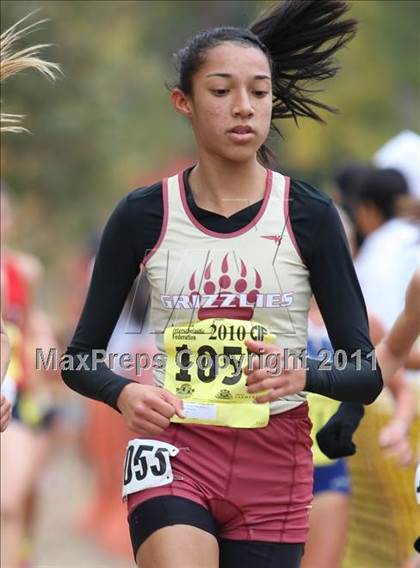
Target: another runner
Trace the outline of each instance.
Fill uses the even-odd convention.
[[[381,367],[384,383],[389,385],[393,392],[397,402],[391,422],[384,427],[380,434],[379,441],[380,445],[396,457],[402,465],[406,465],[412,454],[408,439],[409,427],[416,414],[416,403],[415,394],[411,396],[403,375],[397,373],[409,358],[414,362],[419,359],[420,352],[418,347],[412,348],[420,334],[420,268],[413,275],[406,292],[404,308],[389,332],[376,347],[376,355]],[[343,457],[354,454],[356,450],[352,437],[363,415],[363,406],[356,404],[342,403],[338,410],[316,434],[318,452],[322,451],[326,455],[343,463]],[[344,504],[337,506],[337,497],[330,497],[329,504],[334,506],[334,519],[337,523],[332,532],[335,539],[326,546],[324,539],[329,539],[332,530],[325,531],[325,519],[330,518],[331,510],[321,518],[312,516],[310,536],[304,559],[303,566],[313,567],[330,565],[335,566],[343,551],[346,516]],[[418,556],[407,561],[406,568],[414,568],[417,564]],[[348,479],[345,473],[344,484],[348,492]],[[316,529],[312,533],[312,523],[316,524]],[[337,466],[335,473],[340,474]],[[315,488],[318,483],[315,477]],[[335,468],[330,466],[331,472]],[[318,484],[322,480],[321,475]]]
[[[130,441],[125,462],[124,494],[128,499],[130,532],[137,564],[143,568],[227,568],[298,567],[301,561],[312,497],[312,460],[308,412],[304,391],[316,392],[340,400],[372,403],[383,387],[380,370],[373,370],[368,355],[372,350],[365,307],[342,228],[331,198],[307,184],[268,169],[267,139],[273,119],[306,116],[319,120],[317,108],[329,108],[315,99],[307,83],[334,76],[337,68],[331,57],[355,34],[355,20],[343,18],[347,9],[345,1],[282,2],[248,29],[212,28],[193,37],[179,53],[179,79],[171,94],[175,109],[191,123],[197,144],[198,161],[194,166],[149,187],[132,192],[119,203],[104,231],[83,313],[61,372],[66,383],[81,394],[104,402],[121,412],[130,428],[141,438]],[[104,361],[98,361],[96,350],[104,350],[141,264],[145,271],[152,293],[151,317],[162,364],[155,365],[156,386],[140,385],[114,373]],[[335,349],[342,349],[347,359],[342,368],[319,371],[319,361],[308,360],[308,370],[290,353],[305,350],[309,301],[314,293]],[[293,359],[297,369],[271,368],[271,364]],[[248,351],[264,356],[247,364]],[[360,352],[360,371],[350,355]],[[223,355],[225,366],[216,367]]]
[[[320,449],[316,436],[322,428],[338,409],[339,402],[311,393],[308,397],[311,420],[313,424],[312,431],[314,462],[314,501],[310,516],[310,528],[308,541],[306,545],[302,568],[338,568],[342,562],[348,535],[351,486],[350,472],[344,457],[328,458]],[[378,443],[395,457],[399,466],[407,466],[413,458],[409,440],[409,430],[416,413],[416,400],[409,384],[402,373],[393,374],[389,364],[382,356],[383,345],[376,351],[382,370],[384,382],[389,388],[395,403],[392,417],[380,432]],[[313,305],[309,313],[308,355],[318,357],[325,361],[332,361],[333,351],[319,310]],[[353,432],[364,415],[363,405],[352,403],[343,403],[347,408],[343,430],[349,429]],[[376,344],[382,331],[378,320],[370,315],[369,319],[372,342]],[[324,441],[325,431],[320,436]],[[347,441],[351,449],[351,439]]]
[[[2,528],[1,551],[1,565],[10,568],[20,568],[25,537],[32,520],[28,518],[34,506],[35,485],[47,449],[45,435],[40,431],[48,419],[48,414],[32,396],[34,391],[32,363],[34,359],[35,347],[54,347],[49,326],[43,314],[34,308],[33,295],[40,272],[38,259],[26,254],[2,250],[1,265],[1,290],[2,308],[5,326],[1,328],[2,348],[2,362],[1,431],[6,427],[10,416],[10,406],[13,406],[13,419],[1,443],[1,524]],[[33,31],[41,22],[25,25],[29,14],[1,34],[0,43],[0,78],[2,83],[6,79],[25,69],[35,69],[53,79],[58,66],[41,58],[40,53],[47,45],[38,45],[16,50],[17,44],[29,31]],[[20,124],[21,116],[1,112],[1,131],[17,133],[25,130]],[[1,198],[2,241],[10,222],[10,207],[5,192],[2,187]],[[6,356],[3,360],[3,343],[6,347]]]
[[[18,566],[23,542],[26,536],[26,514],[29,503],[34,503],[39,475],[46,460],[49,447],[48,430],[53,416],[51,386],[46,374],[35,369],[35,348],[41,348],[45,352],[55,348],[55,340],[48,320],[36,304],[36,298],[40,283],[42,268],[38,259],[29,254],[3,247],[1,261],[1,287],[3,315],[10,344],[11,356],[3,386],[6,398],[12,403],[12,418],[1,444],[1,509],[2,529],[4,537],[2,541],[2,563],[11,568]],[[8,198],[2,188],[1,199],[3,222],[10,207],[6,205]],[[2,225],[2,238],[4,238],[4,229],[10,225],[5,222]]]

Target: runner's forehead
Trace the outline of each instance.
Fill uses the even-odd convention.
[[[268,82],[271,81],[271,73],[269,63],[265,54],[259,49],[255,47],[231,43],[224,43],[207,51],[202,64],[197,74],[206,79],[216,76],[221,76],[229,78],[244,76],[249,79],[260,79]]]

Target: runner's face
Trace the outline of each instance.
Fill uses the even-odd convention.
[[[205,60],[193,78],[192,96],[188,100],[192,126],[200,150],[232,161],[239,162],[254,159],[256,152],[266,139],[270,128],[272,105],[271,76],[269,63],[264,53],[257,48],[231,43],[224,43],[208,51],[205,56]],[[243,128],[235,133],[231,130],[239,127]]]

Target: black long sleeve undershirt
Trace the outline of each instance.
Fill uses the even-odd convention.
[[[314,247],[309,266],[311,287],[320,310],[334,351],[342,350],[346,353],[347,361],[346,367],[340,370],[333,365],[327,370],[321,370],[322,363],[317,359],[308,359],[307,383],[305,390],[323,395],[341,401],[369,404],[376,399],[382,388],[382,379],[379,367],[374,372],[375,358],[371,356],[374,349],[369,337],[366,309],[361,291],[355,272],[344,230],[336,209],[331,201],[323,217],[319,218],[318,242]]]
[[[344,370],[332,369],[324,372],[318,369],[319,361],[308,360],[308,365],[306,390],[325,395],[338,400],[360,402],[366,404],[373,402],[382,389],[381,369],[373,370],[367,356],[373,349],[369,336],[366,310],[342,226],[332,200],[326,195],[306,183],[292,180],[290,191],[290,222],[299,248],[310,275],[310,284],[326,325],[333,348],[344,350],[349,358]],[[122,199],[111,216],[104,230],[84,308],[66,355],[74,357],[91,354],[94,349],[105,350],[131,287],[139,271],[140,264],[147,252],[152,249],[158,240],[163,218],[162,184],[158,183],[149,187],[136,190]],[[116,409],[119,393],[131,381],[111,371],[103,362],[93,370],[62,370],[63,381],[72,389],[88,397],[102,401]],[[201,209],[195,204],[188,183],[188,170],[184,178],[190,210],[203,226],[214,231],[228,233],[242,228],[256,216],[262,202],[249,206],[229,218]],[[361,370],[356,370],[356,360],[350,356],[360,350]]]

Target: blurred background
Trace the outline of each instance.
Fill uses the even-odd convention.
[[[3,31],[33,10],[38,10],[30,20],[48,19],[20,45],[51,44],[43,54],[46,59],[60,64],[63,74],[54,82],[31,70],[2,83],[1,101],[3,112],[26,115],[22,123],[30,133],[2,135],[1,178],[8,188],[13,208],[14,229],[8,237],[7,245],[35,256],[44,268],[37,298],[48,316],[58,345],[64,351],[74,330],[88,284],[90,263],[103,225],[119,199],[133,189],[171,175],[194,160],[194,141],[187,123],[172,110],[168,86],[175,77],[172,55],[193,33],[215,25],[247,26],[270,2],[240,1],[9,1],[1,1],[1,27]],[[340,109],[336,115],[325,115],[327,126],[303,120],[297,126],[288,120],[279,125],[284,136],[271,142],[282,171],[307,181],[328,192],[335,192],[334,177],[339,168],[355,160],[370,164],[374,153],[388,140],[405,129],[420,132],[420,103],[419,43],[420,3],[416,1],[370,1],[350,2],[352,15],[359,20],[359,34],[339,56],[342,69],[336,78],[326,84],[320,99]],[[120,567],[132,566],[122,504],[117,499],[111,504],[114,510],[105,524],[104,503],[93,502],[98,480],[107,468],[97,464],[109,458],[110,446],[105,446],[101,455],[92,462],[92,447],[102,439],[88,440],[89,421],[115,420],[115,440],[124,446],[126,433],[118,430],[118,415],[69,393],[56,376],[57,418],[49,444],[48,457],[39,476],[39,498],[27,566],[67,568]],[[346,567],[400,566],[411,551],[416,529],[405,527],[401,537],[401,523],[412,524],[401,496],[383,508],[384,492],[376,504],[358,516],[349,533]],[[406,487],[411,475],[392,468],[382,482]],[[118,486],[121,466],[116,465],[117,472],[101,483]],[[373,540],[383,540],[372,554],[366,552]],[[411,484],[403,498],[415,501]],[[384,515],[391,519],[389,526],[383,526]],[[364,529],[375,525],[374,533]]]

